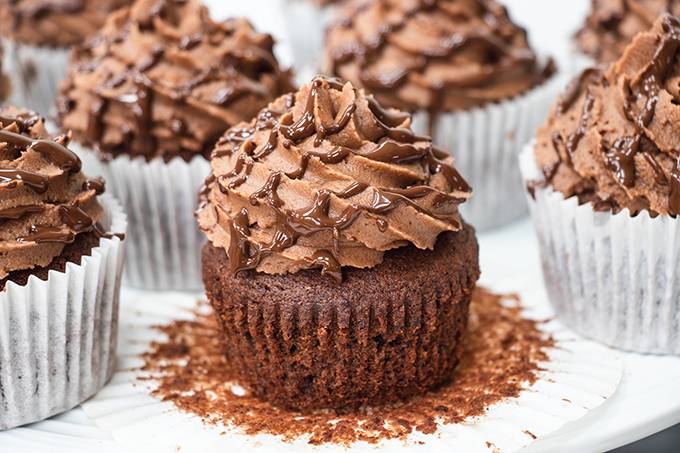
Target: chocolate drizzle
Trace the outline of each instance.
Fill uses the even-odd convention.
[[[565,192],[574,192],[585,200],[593,200],[597,207],[609,207],[616,211],[627,207],[633,215],[643,209],[648,210],[654,215],[666,212],[672,216],[680,215],[680,192],[677,163],[680,158],[677,143],[670,138],[678,103],[675,80],[678,53],[680,49],[680,20],[668,14],[659,18],[653,29],[637,37],[618,62],[612,65],[606,73],[599,69],[588,69],[571,84],[557,105],[551,122],[567,124],[577,128],[568,134],[564,129],[551,133],[551,146],[545,139],[543,144],[551,147],[557,160],[543,159],[543,164],[549,163],[550,171],[545,173],[545,183],[552,182],[561,164],[569,168],[561,174],[563,185],[577,174],[582,178]],[[588,147],[595,147],[602,157],[601,164],[597,161],[588,161],[588,149],[578,148],[588,133]],[[578,152],[582,158],[578,163],[573,162],[573,156]],[[612,179],[619,188],[608,187]],[[604,166],[600,176],[597,165]],[[659,203],[665,196],[667,205]],[[574,114],[578,107],[581,113]]]
[[[57,103],[60,127],[74,131],[75,138],[85,145],[96,148],[109,158],[124,152],[150,159],[161,155],[166,161],[178,155],[189,161],[198,154],[207,157],[222,132],[238,121],[248,119],[273,98],[291,87],[290,73],[279,68],[273,55],[273,41],[270,36],[257,34],[246,20],[236,19],[218,23],[211,20],[207,10],[199,0],[161,0],[152,6],[141,3],[117,12],[97,38],[78,49],[73,67]],[[166,118],[168,108],[173,109],[171,121]],[[165,77],[166,71],[175,71],[177,76]],[[231,40],[237,40],[239,45],[228,45]],[[142,56],[131,59],[129,54]]]
[[[97,223],[101,215],[101,208],[96,201],[96,196],[104,192],[104,182],[100,179],[86,180],[80,171],[82,161],[67,148],[69,137],[63,136],[47,140],[42,119],[33,113],[8,108],[0,110],[0,122],[3,128],[0,132],[0,151],[2,155],[0,169],[0,220],[5,231],[0,232],[0,279],[12,271],[48,265],[54,256],[54,244],[72,244],[80,234],[93,233],[100,238],[106,234]],[[22,250],[29,250],[35,254],[35,262],[23,264],[24,257]],[[17,243],[22,245],[18,252],[14,251]],[[49,248],[41,249],[42,244],[49,244]]]
[[[349,5],[328,31],[327,60],[327,72],[346,77],[354,76],[358,79],[352,81],[372,91],[382,100],[389,99],[393,105],[412,111],[423,110],[430,113],[430,122],[434,125],[434,117],[441,111],[465,109],[498,99],[486,99],[477,92],[484,87],[496,88],[508,82],[508,74],[522,74],[515,84],[514,92],[506,86],[502,90],[508,90],[501,98],[512,97],[542,82],[555,71],[551,63],[543,70],[526,42],[525,32],[511,22],[505,9],[493,1],[481,0],[459,3],[436,0],[421,0],[403,5],[386,0],[374,0]],[[461,65],[470,64],[466,61],[473,53],[479,61],[475,61],[473,70],[466,76],[451,78],[433,76],[429,69],[433,66],[445,64],[455,65],[459,55],[467,55],[461,60]],[[434,24],[441,27],[440,35],[434,44],[421,45],[418,41],[418,30],[431,15]],[[419,93],[428,92],[426,96],[405,96],[399,91],[417,85]],[[374,34],[367,36],[359,31],[370,20],[376,21]],[[430,44],[434,39],[429,33],[422,39]],[[466,104],[455,107],[456,102]],[[439,23],[448,21],[445,26]]]
[[[198,215],[202,227],[211,235],[203,214],[213,211],[208,206],[218,200],[247,199],[247,205],[233,206],[223,229],[230,231],[228,252],[232,273],[260,268],[269,256],[287,256],[292,249],[310,242],[322,241],[309,252],[294,260],[293,269],[309,269],[316,268],[340,281],[342,263],[346,260],[344,243],[357,242],[352,232],[360,219],[372,219],[373,228],[381,234],[401,234],[401,225],[390,231],[390,214],[400,208],[406,209],[401,215],[421,215],[435,223],[437,229],[454,231],[462,228],[456,207],[469,197],[470,187],[447,161],[446,153],[433,147],[429,139],[415,134],[408,126],[410,117],[399,112],[385,109],[373,99],[336,80],[319,76],[308,85],[304,107],[293,116],[293,101],[281,108],[282,100],[275,102],[246,127],[240,126],[227,132],[213,153],[213,171],[224,166],[223,160],[232,161],[233,169],[207,181]],[[368,182],[341,177],[348,182],[341,190],[320,186],[307,206],[287,200],[297,183],[307,185],[319,178],[317,173],[324,165],[330,172],[336,165],[347,165],[338,174],[344,173],[354,165],[349,159],[364,159],[387,174],[400,168],[422,175],[403,186],[376,187]],[[373,143],[358,147],[339,145],[357,139],[343,138],[345,134],[355,134],[367,120],[379,135]],[[283,158],[295,162],[292,170],[275,169],[275,162]],[[262,182],[261,171],[269,172],[265,182],[254,186],[250,179],[256,177]],[[215,212],[220,219],[226,212],[217,204]],[[323,119],[330,115],[334,118],[332,122]],[[360,120],[355,117],[360,113],[366,117]]]

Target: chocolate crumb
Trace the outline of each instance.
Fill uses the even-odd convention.
[[[469,329],[460,365],[451,383],[439,389],[406,402],[382,407],[365,408],[355,412],[318,411],[310,414],[288,411],[273,406],[250,395],[248,391],[233,381],[234,374],[225,361],[217,322],[212,314],[206,314],[207,303],[203,302],[197,306],[194,321],[177,321],[157,329],[167,335],[167,340],[153,343],[151,352],[144,355],[146,373],[139,379],[157,381],[158,387],[151,393],[162,400],[171,402],[181,411],[199,416],[207,424],[232,428],[249,435],[262,434],[275,435],[288,442],[304,438],[312,445],[331,444],[349,445],[360,440],[373,444],[395,438],[406,442],[413,431],[434,435],[439,424],[456,424],[484,414],[489,407],[505,399],[518,397],[523,390],[537,381],[541,363],[549,360],[545,351],[556,344],[551,336],[540,330],[540,322],[523,318],[519,297],[496,295],[484,289],[477,289],[473,297]],[[496,446],[487,442],[487,447],[496,451]]]

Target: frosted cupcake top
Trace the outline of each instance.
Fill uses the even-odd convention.
[[[96,199],[104,190],[103,180],[90,180],[82,173],[80,159],[68,149],[69,137],[48,138],[43,121],[37,114],[12,108],[2,108],[0,115],[0,279],[7,277],[10,272],[48,266],[62,251],[65,246],[74,242],[80,235],[91,233],[98,235],[104,234],[98,223],[104,215],[103,208]]]
[[[212,173],[206,182],[197,216],[200,226],[215,247],[223,247],[227,252],[233,272],[251,269],[272,274],[293,273],[303,269],[320,268],[322,272],[341,279],[341,266],[365,268],[380,264],[385,251],[411,244],[422,249],[433,249],[440,232],[460,230],[463,226],[457,209],[470,195],[471,189],[450,163],[446,153],[435,148],[429,138],[415,135],[410,128],[410,115],[398,111],[385,109],[374,99],[348,83],[318,77],[297,92],[277,99],[248,123],[242,123],[229,130],[219,143],[211,158]]]
[[[57,47],[67,47],[81,43],[98,31],[104,23],[109,14],[120,7],[131,4],[133,0],[2,0],[0,4],[0,35],[7,37],[18,43],[42,46]]]
[[[674,0],[592,0],[591,10],[582,29],[577,33],[576,40],[578,45],[583,52],[592,57],[599,63],[611,63],[620,58],[626,48],[637,34],[648,30],[662,13],[670,13],[675,16],[680,15],[680,1]]]
[[[371,91],[384,104],[407,111],[426,110],[434,112],[463,110],[514,97],[541,83],[555,68],[542,66],[529,46],[525,30],[511,22],[505,8],[491,0],[351,0],[341,8],[334,23],[328,28],[325,64],[327,72],[351,81],[356,85]]]
[[[161,157],[167,160],[179,155],[187,161],[197,155],[207,156],[217,140],[227,128],[241,121],[248,120],[276,97],[291,90],[291,74],[280,68],[273,54],[274,41],[270,35],[257,33],[245,19],[235,19],[217,23],[211,20],[208,11],[199,0],[139,0],[131,7],[120,10],[109,19],[101,32],[85,46],[75,51],[67,79],[62,85],[57,103],[59,123],[64,130],[72,130],[76,141],[99,150],[106,158],[123,154],[148,158]]]
[[[618,211],[627,207],[633,214],[646,209],[653,214],[680,215],[680,83],[680,68],[677,63],[680,52],[680,21],[667,14],[658,19],[651,30],[639,34],[625,51],[622,57],[607,70],[589,69],[573,82],[553,109],[548,121],[538,132],[536,150],[537,160],[544,173],[545,181],[567,197],[576,196],[582,201],[591,201],[596,209]]]

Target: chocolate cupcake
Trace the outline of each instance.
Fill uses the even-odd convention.
[[[3,312],[0,343],[0,430],[40,420],[76,406],[102,388],[113,372],[115,352],[123,241],[126,221],[119,204],[104,194],[104,182],[98,179],[89,179],[82,173],[80,159],[68,148],[69,136],[48,138],[42,118],[31,112],[9,108],[0,109],[0,261],[0,306]]]
[[[506,223],[526,214],[526,204],[516,160],[522,146],[530,140],[535,130],[545,118],[558,87],[552,62],[541,62],[529,46],[525,30],[512,22],[505,8],[490,0],[351,0],[337,15],[327,34],[325,64],[327,72],[348,80],[375,93],[376,98],[386,105],[414,113],[414,130],[431,136],[434,143],[455,152],[457,167],[475,189],[475,197],[462,207],[463,214],[477,229],[489,229]]]
[[[570,326],[585,335],[619,348],[640,352],[680,354],[680,289],[676,283],[680,268],[678,215],[680,211],[680,95],[677,82],[680,72],[676,64],[680,51],[680,20],[664,14],[650,30],[638,35],[619,60],[606,70],[589,69],[576,79],[556,105],[544,127],[539,130],[535,146],[522,155],[523,171],[530,187],[532,212],[540,240],[545,279],[550,298],[557,311]]]
[[[196,193],[210,170],[207,158],[215,143],[226,129],[253,116],[272,99],[291,89],[290,73],[280,69],[272,52],[274,42],[270,35],[257,33],[246,20],[236,19],[218,23],[210,19],[208,11],[198,0],[163,2],[140,0],[131,7],[122,9],[112,16],[103,29],[89,44],[75,51],[67,80],[63,83],[58,101],[58,121],[63,130],[71,130],[84,158],[105,175],[111,189],[125,206],[131,221],[126,278],[134,286],[158,289],[200,289],[200,250],[203,238],[195,226]]]
[[[46,114],[51,110],[59,83],[66,75],[70,47],[81,44],[101,28],[107,16],[113,11],[133,1],[130,0],[7,0],[0,2],[0,36],[6,48],[4,59],[6,67],[12,78],[12,93],[11,102]]]
[[[398,400],[427,390],[449,380],[458,362],[458,347],[466,325],[470,296],[479,275],[478,250],[474,230],[459,217],[458,206],[470,197],[470,188],[448,161],[447,154],[410,130],[410,115],[386,108],[350,84],[318,77],[295,94],[278,98],[251,121],[229,129],[212,154],[212,172],[202,192],[197,218],[209,241],[203,249],[203,275],[207,293],[223,328],[225,350],[241,380],[259,396],[281,406],[304,410],[323,408],[352,408]]]
[[[647,31],[659,16],[665,13],[680,15],[680,1],[672,0],[591,0],[591,10],[583,26],[576,36],[576,43],[580,51],[596,63],[607,64],[613,63],[621,57],[625,49],[638,33]]]

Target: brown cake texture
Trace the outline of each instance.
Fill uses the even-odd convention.
[[[198,222],[210,241],[203,251],[203,273],[206,292],[222,326],[227,358],[255,394],[278,405],[301,410],[354,408],[407,398],[449,380],[458,362],[457,352],[465,329],[470,298],[479,274],[477,241],[473,229],[462,221],[457,209],[470,195],[471,189],[452,165],[449,155],[433,146],[429,138],[418,136],[410,128],[410,115],[384,108],[374,99],[349,83],[318,77],[295,93],[274,101],[252,121],[228,130],[212,154],[212,171],[201,194]]]
[[[357,408],[364,405],[385,403],[419,394],[450,380],[459,361],[460,340],[465,330],[471,293],[479,274],[476,264],[478,249],[473,229],[467,225],[462,232],[442,234],[433,251],[423,251],[411,246],[388,252],[382,264],[369,269],[346,269],[341,286],[312,269],[291,275],[270,275],[251,271],[235,276],[229,271],[229,260],[224,250],[207,244],[202,255],[206,288],[221,324],[226,346],[225,351],[241,382],[246,382],[255,393],[278,405],[299,410],[329,407]]]

